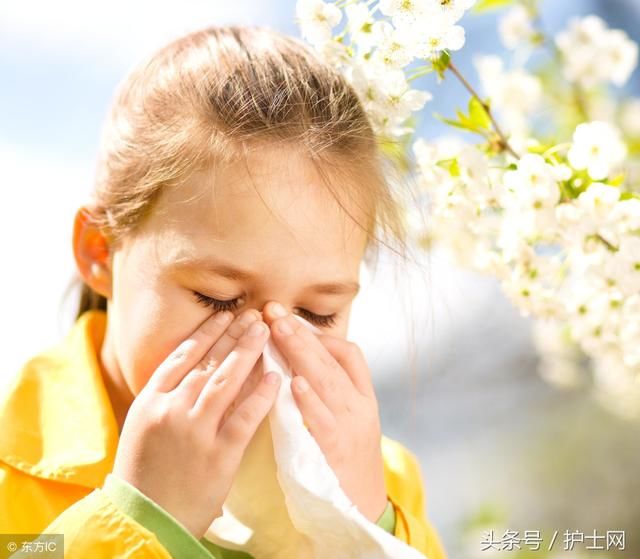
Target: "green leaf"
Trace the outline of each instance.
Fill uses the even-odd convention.
[[[489,115],[480,101],[475,97],[471,97],[468,104],[469,112],[470,122],[482,129],[489,129],[491,126],[491,120]]]
[[[607,181],[609,185],[613,186],[617,186],[617,187],[622,185],[626,177],[624,173],[621,173],[616,176],[612,178]]]
[[[527,146],[527,152],[540,155],[544,155],[554,147],[544,143],[538,143],[540,144],[535,144]]]
[[[461,173],[460,172],[460,168],[457,159],[454,158],[450,159],[437,161],[437,165],[447,170],[451,176],[455,177],[459,177]]]
[[[636,139],[631,139],[626,143],[628,143],[629,153],[632,156],[636,155],[640,155],[640,138],[634,138]]]
[[[466,128],[473,131],[478,132],[483,131],[484,127],[475,122],[471,117],[465,114],[461,110],[456,110],[457,115],[460,123]]]
[[[474,5],[473,11],[477,13],[483,13],[488,11],[505,7],[514,4],[516,0],[479,0],[477,4]]]
[[[441,118],[442,121],[447,124],[452,126],[466,130],[470,129],[464,124],[458,121],[450,119],[445,118]]]
[[[635,192],[625,191],[626,192],[622,192],[620,196],[620,200],[639,199],[640,199],[640,194]]]
[[[468,117],[460,110],[458,109],[456,109],[456,115],[457,115],[460,122],[462,122],[469,121]]]
[[[457,121],[457,120],[448,119],[436,114],[436,118],[449,125],[458,128],[480,134],[483,132],[475,126],[463,115],[464,120]]]

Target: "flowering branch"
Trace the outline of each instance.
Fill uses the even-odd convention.
[[[489,105],[483,101],[475,90],[457,68],[449,58],[447,67],[456,77],[473,97],[480,103],[490,119],[495,131],[499,138],[499,142],[498,145],[501,150],[507,150],[511,155],[517,159],[521,158],[516,151],[511,147],[506,137],[494,116]]]
[[[304,35],[331,66],[340,70],[358,94],[378,138],[402,138],[396,156],[410,162],[404,151],[413,130],[416,115],[432,95],[413,86],[415,79],[435,70],[442,79],[448,69],[470,94],[468,111],[456,110],[457,119],[442,119],[446,124],[480,135],[483,143],[474,146],[461,141],[416,139],[412,146],[424,204],[406,207],[409,229],[420,247],[444,246],[462,263],[498,278],[504,292],[523,314],[533,316],[543,378],[564,386],[578,383],[587,355],[597,399],[623,416],[640,417],[640,261],[640,161],[632,159],[640,150],[640,99],[631,100],[618,111],[603,112],[595,99],[610,85],[623,86],[638,63],[638,47],[623,31],[611,29],[596,15],[572,19],[566,28],[551,39],[542,30],[536,0],[483,0],[475,7],[484,10],[506,5],[511,6],[497,25],[504,47],[518,55],[509,66],[500,56],[476,56],[475,61],[486,102],[452,62],[450,54],[465,44],[464,28],[457,24],[475,0],[341,0],[334,4],[323,0],[297,0],[297,14]],[[553,48],[550,62],[528,71],[531,48]],[[599,121],[590,121],[590,112],[601,114]],[[346,15],[344,29],[335,29]],[[545,117],[541,127],[535,118]]]

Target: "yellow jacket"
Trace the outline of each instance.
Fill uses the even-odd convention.
[[[29,360],[0,397],[0,533],[64,533],[65,557],[84,559],[155,558],[167,559],[172,556],[155,533],[136,521],[127,508],[114,501],[112,469],[119,438],[118,428],[102,377],[98,357],[106,326],[106,312],[89,310],[80,317],[62,342]],[[396,516],[394,535],[425,554],[430,559],[447,559],[440,539],[426,517],[424,490],[419,466],[415,456],[399,443],[382,436],[386,488]],[[229,553],[220,557],[247,557]],[[194,546],[204,550],[193,537]],[[183,557],[195,556],[184,552]]]

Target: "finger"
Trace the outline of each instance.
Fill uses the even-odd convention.
[[[208,379],[217,369],[238,342],[238,340],[252,322],[259,318],[258,311],[250,309],[237,316],[226,330],[193,368],[179,383],[175,390],[181,392],[179,396],[189,407],[193,406]]]
[[[317,338],[343,368],[349,376],[351,380],[362,395],[375,398],[376,396],[369,368],[365,358],[360,348],[357,344],[326,334],[322,334]]]
[[[194,368],[182,379],[174,391],[176,398],[187,408],[192,408],[198,396],[206,383],[215,370],[212,363],[210,366],[204,369],[200,368]]]
[[[208,351],[196,368],[203,370],[216,370],[237,344],[242,335],[246,332],[248,327],[255,321],[261,318],[260,313],[254,309],[248,309],[237,316],[220,338]]]
[[[199,362],[209,349],[223,334],[234,315],[230,312],[226,311],[221,313],[216,313],[203,322],[188,338],[180,343],[175,350],[170,353],[155,371],[147,383],[150,388],[161,392],[167,392],[173,390],[184,376]]]
[[[269,330],[266,324],[259,320],[255,320],[248,328],[238,341],[236,346],[206,382],[196,400],[193,409],[195,415],[206,416],[211,425],[218,425],[222,416],[241,390],[242,386],[262,353],[265,344],[269,336]]]
[[[279,348],[291,366],[295,374],[304,376],[317,394],[333,413],[337,415],[343,410],[350,390],[355,390],[347,375],[340,365],[322,344],[317,340],[316,336],[290,315],[278,319],[272,323],[272,334]]]
[[[295,376],[291,382],[292,392],[297,405],[309,430],[316,440],[322,445],[324,441],[328,439],[334,431],[337,425],[336,418],[330,410],[310,386],[304,377],[300,376]]]
[[[251,394],[238,407],[227,419],[218,432],[216,439],[220,444],[220,451],[224,457],[224,465],[228,469],[225,473],[231,476],[235,474],[246,448],[257,429],[272,407],[275,401],[281,381],[278,373],[272,372],[263,376],[262,380]]]
[[[250,394],[254,391],[256,387],[262,380],[264,376],[264,366],[260,357],[256,362],[252,370],[242,384],[238,394],[227,408],[221,417],[218,425],[222,425],[227,419],[248,396]]]

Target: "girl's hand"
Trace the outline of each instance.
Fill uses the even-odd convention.
[[[357,345],[334,336],[313,334],[278,304],[270,303],[265,310],[265,319],[271,326],[272,336],[283,355],[290,363],[294,376],[291,384],[294,397],[305,422],[327,459],[347,496],[370,521],[376,522],[384,511],[387,502],[381,446],[381,431],[377,402],[368,366],[362,353]],[[278,313],[278,307],[284,312],[284,316]]]
[[[247,310],[234,320],[231,312],[217,313],[202,323],[198,329],[164,360],[132,403],[124,424],[117,451],[113,472],[136,487],[177,519],[198,539],[203,536],[213,520],[222,514],[222,507],[245,450],[255,431],[274,403],[279,385],[279,375],[271,373],[258,381],[256,387],[233,409],[235,401],[259,357],[269,336],[269,329],[260,319],[261,315],[255,310]]]

